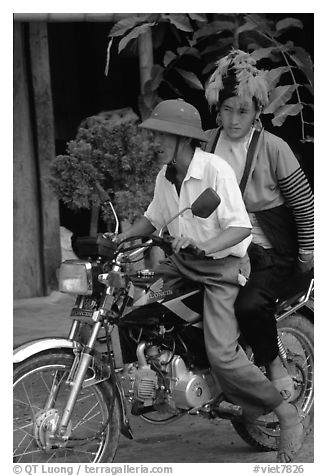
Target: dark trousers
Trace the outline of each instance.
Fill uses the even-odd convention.
[[[245,287],[241,288],[235,303],[235,311],[236,315],[242,335],[247,344],[251,346],[254,356],[255,363],[259,366],[268,364],[278,356],[277,331],[275,316],[276,304],[277,298],[286,295],[290,296],[295,287],[296,275],[294,271],[295,257],[285,256],[280,256],[272,249],[267,250],[255,244],[251,244],[248,251],[251,264],[251,272],[249,280]]]

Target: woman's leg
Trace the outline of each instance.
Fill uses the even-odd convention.
[[[235,303],[235,312],[241,333],[247,344],[251,346],[254,356],[255,363],[259,366],[264,365],[274,360],[278,356],[277,333],[276,322],[274,317],[276,305],[276,295],[273,288],[274,281],[271,276],[272,268],[251,272],[249,280],[245,287],[241,287]]]

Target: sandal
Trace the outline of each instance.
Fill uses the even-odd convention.
[[[308,415],[304,416],[303,414],[301,415],[297,407],[294,405],[297,410],[300,417],[300,421],[294,425],[285,427],[280,430],[280,438],[277,456],[277,463],[289,463],[293,460],[300,450],[304,441],[305,436],[308,434],[310,425],[310,416]]]
[[[292,400],[295,392],[293,380],[290,375],[286,375],[275,379],[270,380],[275,387],[281,394],[286,402],[288,402]]]

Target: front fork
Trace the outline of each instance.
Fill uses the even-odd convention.
[[[67,433],[68,427],[76,401],[83,384],[88,369],[92,360],[92,355],[98,335],[102,326],[102,316],[103,312],[110,311],[114,298],[113,293],[114,289],[112,287],[108,287],[102,305],[99,310],[94,313],[97,319],[92,329],[92,332],[85,347],[83,348],[76,372],[74,372],[73,380],[69,382],[72,388],[60,422],[58,426],[58,436],[65,437]],[[70,332],[70,338],[74,335],[78,328],[77,322],[72,328]]]
[[[58,432],[60,436],[64,436],[66,434],[67,430],[76,401],[83,384],[85,377],[87,371],[90,365],[92,358],[92,352],[95,345],[96,339],[101,328],[101,323],[99,320],[94,326],[90,337],[87,344],[82,352],[78,367],[75,373],[74,379],[71,384],[72,388],[59,425]]]

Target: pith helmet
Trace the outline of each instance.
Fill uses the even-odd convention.
[[[153,130],[196,139],[207,142],[208,140],[203,130],[200,115],[198,111],[195,107],[181,99],[176,99],[172,100],[165,100],[158,104],[153,110],[149,118],[139,125],[141,127]]]

